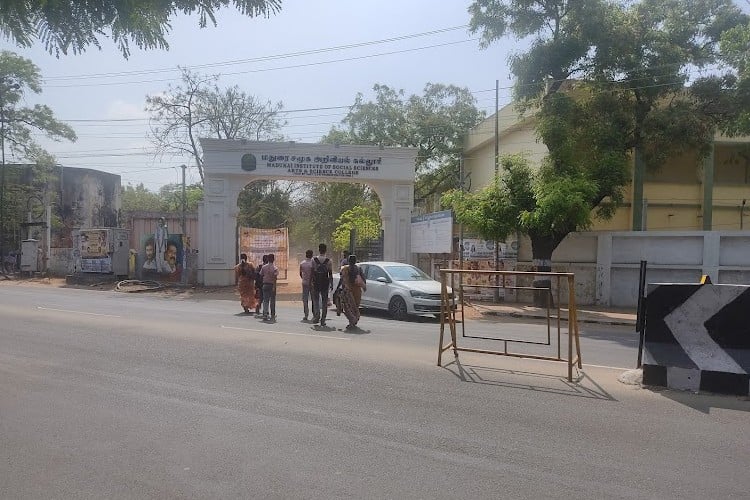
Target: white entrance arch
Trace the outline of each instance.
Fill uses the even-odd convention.
[[[204,199],[199,208],[199,228],[200,238],[198,282],[209,286],[228,286],[234,283],[233,267],[236,263],[236,230],[238,210],[237,202],[240,191],[253,180],[277,180],[343,182],[368,184],[377,194],[381,202],[381,217],[384,234],[384,259],[406,263],[410,257],[410,227],[413,204],[414,171],[417,148],[382,148],[375,146],[330,145],[281,142],[259,142],[244,140],[200,139],[204,161]]]

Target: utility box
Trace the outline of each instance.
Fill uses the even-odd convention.
[[[20,270],[23,272],[27,272],[31,273],[38,272],[39,248],[39,240],[33,239],[22,240],[21,251],[22,251],[21,260],[21,265]]]
[[[117,276],[129,276],[129,259],[130,255],[129,242],[129,230],[125,229],[111,229],[112,243],[111,251],[112,273]]]
[[[74,232],[74,253],[76,261],[76,268],[82,272],[88,273],[113,274],[117,276],[127,276],[129,267],[129,233],[128,229],[112,228],[102,228],[100,229],[80,229]]]

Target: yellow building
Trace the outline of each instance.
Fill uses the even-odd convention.
[[[650,230],[657,231],[722,230],[750,230],[750,137],[728,138],[717,135],[710,156],[702,161],[693,153],[670,159],[658,172],[645,172],[642,191],[636,188],[637,182],[626,187],[624,204],[618,210],[613,218],[608,221],[594,220],[591,230],[602,231]],[[519,153],[526,155],[532,163],[538,165],[547,153],[546,146],[536,139],[533,116],[520,117],[512,104],[501,109],[497,114],[486,119],[468,133],[464,150],[464,173],[469,190],[477,190],[493,181],[495,171],[496,136],[499,155]],[[633,167],[630,178],[636,174]]]

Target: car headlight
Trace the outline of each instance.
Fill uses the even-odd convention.
[[[430,294],[423,292],[415,290],[410,290],[410,295],[415,298],[430,298]]]

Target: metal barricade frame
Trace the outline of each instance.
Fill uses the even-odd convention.
[[[437,365],[442,367],[442,353],[452,348],[457,359],[459,351],[560,362],[566,362],[568,366],[567,380],[573,382],[573,366],[582,367],[579,330],[575,297],[575,273],[471,270],[449,268],[440,270],[441,294],[440,335]],[[482,286],[482,288],[494,288],[532,290],[547,290],[547,343],[488,337],[466,336],[465,331],[463,285],[459,285],[459,308],[454,307],[456,294],[454,283],[455,275],[478,274],[501,276],[507,275],[557,278],[557,357],[512,352],[508,352],[508,343],[551,345],[550,301],[552,297],[551,282],[549,287],[505,286],[505,279],[502,286]],[[504,342],[504,351],[461,347],[457,343],[457,321],[456,316],[460,310],[463,337]],[[563,278],[568,280],[568,349],[567,358],[562,358],[561,347],[561,324],[560,283]],[[447,323],[451,337],[450,343],[444,345],[445,327]],[[448,279],[450,277],[453,298],[448,292]],[[573,349],[575,342],[575,356]]]

